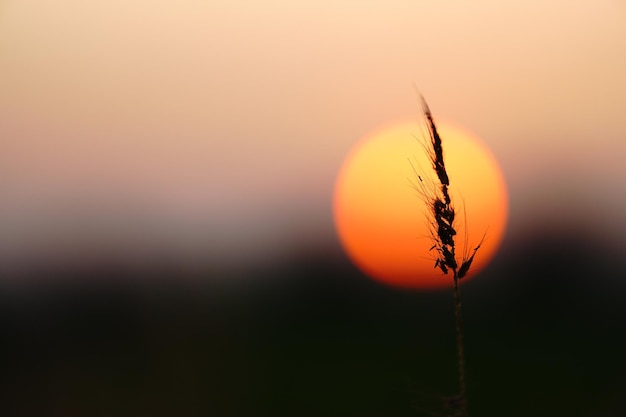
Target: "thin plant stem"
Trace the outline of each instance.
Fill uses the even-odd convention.
[[[461,410],[464,416],[468,416],[467,409],[466,380],[465,373],[465,361],[464,342],[462,325],[461,302],[460,289],[459,287],[457,274],[455,272],[453,280],[455,311],[456,333],[457,355],[457,362],[459,385],[461,404]]]

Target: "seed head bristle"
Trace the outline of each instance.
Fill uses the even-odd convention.
[[[479,248],[480,248],[485,238],[484,234],[478,245],[474,248],[472,253],[471,256],[465,258],[460,267],[458,273],[458,278],[460,279],[464,277],[467,273]]]

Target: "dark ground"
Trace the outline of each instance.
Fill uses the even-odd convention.
[[[157,285],[131,284],[133,271],[103,263],[34,272],[51,281],[37,288],[3,288],[0,303],[0,377],[4,384],[0,400],[2,416],[269,416],[273,417],[314,416],[446,416],[441,398],[455,393],[456,382],[452,292],[416,293],[385,288],[362,276],[345,258],[309,255],[294,258],[291,264],[261,271],[254,280],[265,284],[248,284],[246,288],[191,285],[173,269],[141,273],[158,275]],[[626,286],[623,260],[615,253],[580,246],[581,236],[564,236],[557,240],[538,236],[504,253],[485,272],[461,288],[463,293],[470,416],[584,416],[603,417],[626,416]],[[60,283],[73,277],[91,284]]]

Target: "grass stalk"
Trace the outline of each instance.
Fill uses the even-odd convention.
[[[457,275],[456,277],[456,273],[453,279],[455,310],[457,357],[458,381],[459,385],[460,409],[464,416],[468,416],[467,409],[467,396],[466,389],[465,366],[465,357],[463,333],[461,306],[461,298]]]
[[[434,184],[425,184],[425,180],[421,175],[417,175],[419,181],[416,185],[416,189],[427,204],[429,208],[428,214],[433,245],[430,249],[436,251],[435,264],[445,275],[452,271],[455,312],[457,355],[457,365],[459,389],[459,395],[446,399],[446,405],[454,410],[454,417],[468,417],[465,360],[462,315],[462,307],[459,282],[468,272],[482,241],[470,252],[465,249],[461,260],[457,261],[455,237],[457,233],[455,226],[455,209],[449,191],[450,181],[445,164],[442,140],[429,107],[423,97],[421,97],[424,116],[426,120],[430,141],[425,147],[433,169],[437,178]]]

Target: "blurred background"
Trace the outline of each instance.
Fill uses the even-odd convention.
[[[624,189],[626,185],[626,4],[620,0],[499,2],[493,1],[266,1],[43,1],[0,1],[0,378],[4,380],[0,403],[3,415],[30,416],[446,416],[441,399],[457,392],[452,293],[393,289],[372,281],[353,266],[342,251],[333,227],[331,200],[335,177],[346,154],[359,139],[389,123],[418,119],[420,108],[414,85],[425,95],[436,117],[473,133],[488,145],[502,167],[510,197],[509,225],[501,251],[485,271],[463,287],[470,414],[484,416],[626,416],[626,230]]]

